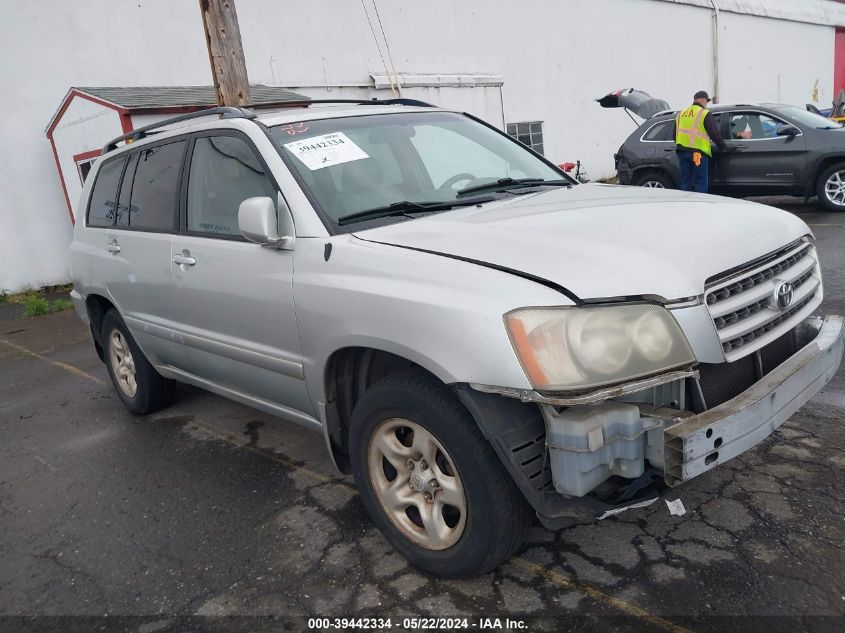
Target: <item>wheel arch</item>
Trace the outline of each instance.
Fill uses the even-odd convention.
[[[816,189],[818,179],[824,171],[833,165],[840,162],[845,164],[845,153],[837,153],[823,156],[815,162],[810,172],[811,176],[808,180],[807,188],[810,196],[812,196]]]
[[[92,293],[87,296],[85,300],[91,332],[97,354],[101,361],[105,362],[105,356],[101,339],[102,323],[103,318],[110,309],[116,309],[115,305],[107,298],[98,294]]]
[[[349,473],[348,448],[348,424],[355,405],[369,387],[388,375],[412,369],[429,375],[443,384],[448,384],[442,372],[431,363],[421,359],[412,360],[406,356],[375,347],[361,345],[343,347],[336,350],[328,357],[323,370],[324,432],[328,448],[336,465],[341,472]]]

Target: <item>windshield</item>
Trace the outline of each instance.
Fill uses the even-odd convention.
[[[335,229],[338,225],[337,220],[362,211],[385,207],[397,203],[448,203],[465,204],[474,198],[465,191],[459,198],[461,190],[505,179],[531,179],[559,181],[566,176],[509,137],[465,116],[455,113],[435,111],[374,115],[305,121],[271,128],[271,135],[281,148],[282,155],[323,215]],[[491,190],[483,191],[484,201],[490,201]],[[397,216],[383,221],[397,221],[405,216]],[[493,195],[510,195],[494,191]]]
[[[785,116],[794,122],[807,127],[829,129],[843,127],[840,123],[795,106],[778,106],[772,110]]]

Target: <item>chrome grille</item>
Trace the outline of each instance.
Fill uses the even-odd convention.
[[[727,360],[733,361],[752,353],[781,336],[808,315],[822,302],[822,291],[820,271],[814,247],[809,242],[800,241],[730,276],[723,275],[720,280],[708,286],[705,292],[705,300]],[[774,294],[782,282],[792,283],[794,300],[785,308],[779,307]]]

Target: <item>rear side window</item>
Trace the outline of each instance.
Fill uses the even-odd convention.
[[[87,225],[93,227],[111,227],[114,221],[118,182],[120,178],[125,159],[121,158],[107,162],[99,169],[93,189],[88,210]]]
[[[188,184],[187,207],[187,231],[223,235],[240,235],[238,223],[238,212],[240,204],[248,198],[265,196],[275,198],[276,190],[250,146],[242,138],[227,136],[197,137],[193,150]]]
[[[645,141],[653,141],[657,142],[673,140],[673,133],[674,121],[664,121],[653,126],[644,134],[643,139]]]
[[[128,200],[128,226],[133,229],[159,231],[173,231],[176,225],[181,165],[187,141],[179,141],[140,150],[138,154],[137,163]],[[129,181],[128,176],[123,182]]]

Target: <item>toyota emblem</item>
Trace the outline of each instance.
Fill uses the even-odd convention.
[[[794,296],[794,288],[791,282],[780,282],[776,287],[774,298],[778,307],[782,310],[786,309],[792,304]]]

